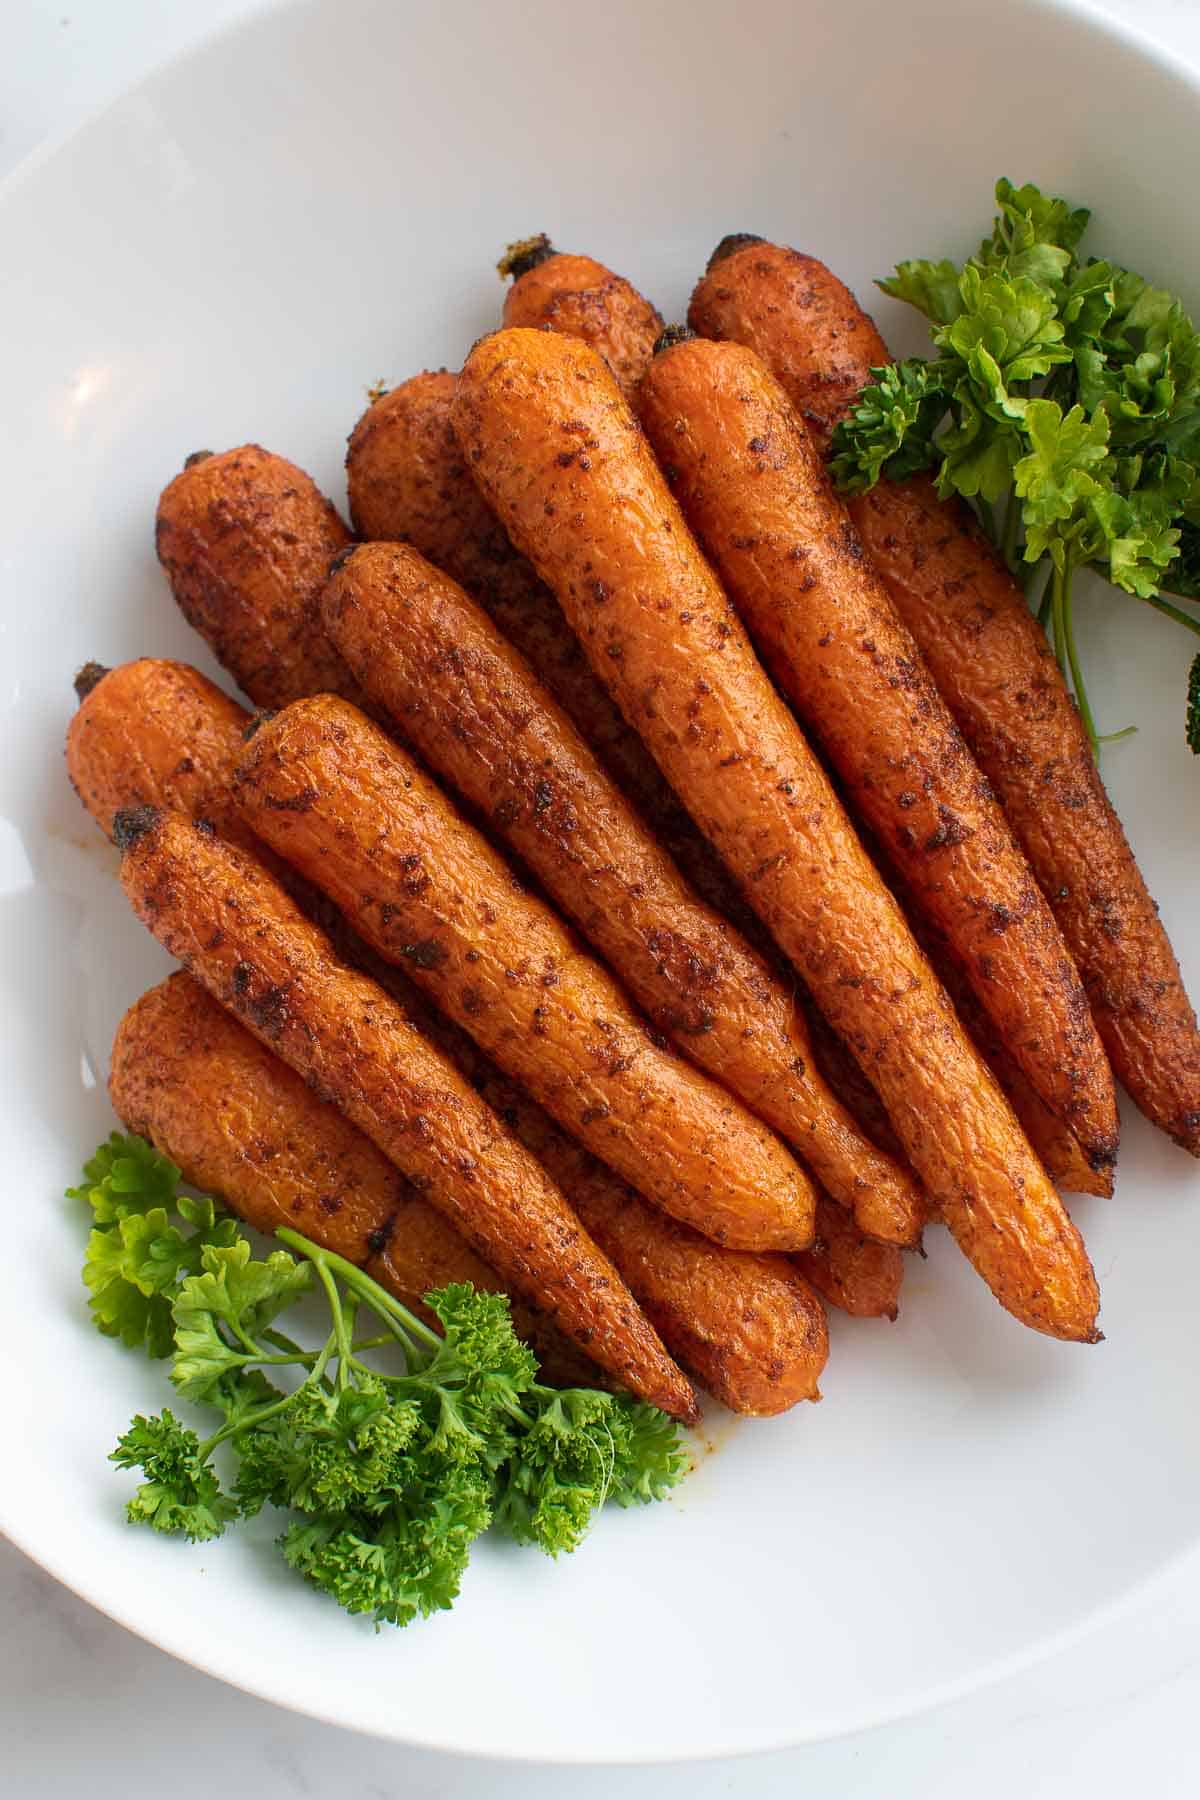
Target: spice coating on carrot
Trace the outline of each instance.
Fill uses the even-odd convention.
[[[221,1198],[246,1223],[268,1235],[285,1224],[365,1269],[430,1323],[436,1322],[423,1296],[451,1282],[467,1282],[484,1291],[500,1290],[498,1275],[361,1131],[309,1090],[302,1079],[222,1008],[192,977],[180,971],[144,994],[123,1016],[112,1051],[108,1092],[125,1128],[145,1138],[179,1167],[187,1183]],[[548,1321],[519,1300],[512,1302],[514,1326],[534,1346],[548,1379],[594,1381],[596,1371]]]
[[[474,482],[454,436],[451,415],[456,376],[445,370],[420,374],[394,388],[363,414],[351,435],[346,462],[352,520],[361,539],[408,543],[462,586],[528,662],[670,854],[705,899],[763,947],[761,928],[718,858],[693,825],[635,732],[631,730],[596,676],[558,604],[525,557],[515,549]]]
[[[911,1244],[919,1233],[924,1203],[914,1181],[866,1140],[820,1078],[794,991],[690,888],[531,670],[464,591],[407,545],[363,544],[341,564],[326,586],[321,609],[330,635],[379,708],[395,719],[405,740],[509,842],[566,914],[598,949],[657,1027],[790,1141],[804,1162],[873,1235]]]
[[[904,1255],[896,1246],[881,1244],[863,1236],[849,1216],[823,1196],[818,1201],[816,1235],[812,1249],[791,1259],[828,1302],[852,1316],[896,1319],[899,1312],[899,1298],[904,1272]]]
[[[602,355],[623,389],[632,395],[648,366],[664,323],[658,311],[624,278],[589,256],[554,252],[540,258],[516,277],[506,296],[502,315],[505,326],[546,328],[584,340]]]
[[[1067,1122],[1096,1168],[1112,1166],[1119,1136],[1115,1089],[1080,980],[1056,921],[1001,811],[940,695],[917,645],[898,617],[782,388],[753,351],[734,343],[693,337],[657,356],[640,390],[640,415],[680,504],[781,687],[830,758],[852,811],[865,820],[903,876],[912,902],[944,933],[1001,1039],[1048,1107]]]
[[[963,506],[940,501],[928,476],[896,484],[885,481],[848,503],[860,536],[1026,852],[1080,970],[1098,1029],[1116,1073],[1144,1113],[1192,1154],[1200,1155],[1200,1035],[1173,950],[1101,780],[1083,726],[1046,638],[1016,585]],[[729,256],[698,283],[688,317],[702,334],[747,343],[767,362],[822,444],[876,368],[892,361],[882,337],[847,288],[818,260],[776,245],[758,243]]]
[[[113,815],[122,808],[145,803],[173,807],[193,817],[209,819],[228,840],[251,845],[252,840],[233,803],[231,777],[250,715],[191,665],[162,659],[140,658],[110,670],[86,691],[67,728],[66,753],[68,775],[79,798],[107,835],[111,836]]]
[[[337,961],[327,938],[305,918],[261,865],[179,814],[141,808],[119,813],[114,832],[123,854],[121,882],[138,916],[166,948],[258,1037],[301,1074],[318,1095],[338,1106],[457,1227],[509,1286],[546,1312],[586,1354],[644,1398],[681,1418],[695,1418],[695,1397],[609,1261],[587,1235],[548,1176],[449,1064],[407,1024],[399,1007],[374,983]]]
[[[335,509],[300,468],[254,444],[192,462],[167,486],[159,501],[156,528],[157,553],[181,610],[256,706],[275,707],[309,691],[337,691],[359,700],[358,690],[322,631],[315,610],[316,595],[333,558],[353,540]]]
[[[146,996],[126,1016],[114,1055],[113,1101],[129,1128],[149,1137],[199,1188],[215,1188],[247,1220],[269,1230],[281,1195],[289,1194],[287,1222],[358,1261],[362,1235],[354,1223],[363,1206],[328,1207],[334,1199],[377,1192],[385,1244],[364,1265],[410,1305],[445,1281],[467,1279],[486,1286],[470,1267],[486,1268],[446,1218],[423,1201],[369,1139],[322,1101],[186,975],[176,975]],[[815,1394],[826,1343],[820,1301],[779,1258],[720,1250],[659,1212],[566,1134],[397,968],[374,956],[341,925],[335,940],[340,954],[381,984],[411,1025],[442,1053],[557,1183],[648,1314],[658,1320],[669,1348],[707,1390],[736,1412],[776,1411]],[[71,768],[89,811],[109,830],[113,811],[138,802],[198,809],[227,838],[234,827],[263,860],[272,855],[243,826],[232,799],[232,781],[249,716],[188,665],[141,659],[106,673],[107,694],[83,702],[92,729],[71,735]],[[513,1299],[514,1321],[536,1349],[550,1380],[589,1384],[596,1377],[544,1316]],[[400,1226],[388,1227],[382,1204],[396,1190],[407,1194]],[[241,1107],[237,1129],[227,1129],[230,1104]]]
[[[966,1254],[1014,1316],[1052,1335],[1093,1341],[1098,1294],[1082,1242],[859,842],[800,730],[754,656],[743,629],[692,539],[638,426],[609,372],[585,345],[537,331],[501,331],[476,344],[459,380],[454,424],[482,487],[513,538],[553,588],[594,663],[671,780],[880,1092],[901,1141]]]
[[[276,713],[250,740],[238,772],[239,805],[255,833],[323,890],[379,955],[399,964],[565,1127],[645,1195],[719,1242],[752,1249],[804,1248],[812,1236],[813,1185],[774,1135],[724,1090],[661,1046],[606,971],[588,954],[544,902],[525,891],[509,869],[413,760],[354,708],[332,696],[319,696]]]

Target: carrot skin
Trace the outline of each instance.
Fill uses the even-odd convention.
[[[925,1204],[916,1183],[865,1139],[821,1079],[794,990],[690,888],[532,671],[461,588],[406,545],[361,545],[331,576],[321,603],[327,630],[364,688],[426,761],[518,854],[549,895],[601,953],[651,1019],[691,1060],[725,1085],[788,1140],[810,1170],[871,1234],[910,1245],[918,1237]]]
[[[719,859],[690,820],[635,731],[630,728],[595,674],[558,604],[525,557],[515,549],[474,482],[453,432],[451,414],[456,376],[443,370],[419,374],[388,392],[363,414],[350,437],[346,466],[352,520],[360,539],[408,543],[466,590],[533,669],[697,891],[769,956],[774,947]],[[313,680],[306,692],[322,692],[322,683]]]
[[[423,1296],[450,1283],[468,1282],[481,1291],[501,1291],[499,1276],[362,1132],[307,1088],[303,1080],[223,1009],[191,976],[179,971],[135,1001],[117,1028],[108,1086],[115,1111],[128,1130],[145,1138],[179,1167],[187,1183],[221,1198],[247,1224],[268,1235],[285,1224],[370,1272],[388,1290],[432,1324],[437,1323]],[[533,1346],[546,1379],[572,1385],[596,1380],[596,1370],[543,1315],[518,1300],[511,1302],[514,1327]]]
[[[692,337],[657,356],[640,389],[639,413],[685,513],[780,685],[831,759],[852,812],[864,819],[904,878],[912,903],[945,935],[987,1016],[1035,1091],[1067,1123],[1098,1170],[1115,1162],[1119,1127],[1113,1078],[1079,978],[1057,923],[1002,812],[955,724],[910,633],[895,612],[785,393],[754,352],[738,344]]]
[[[128,1128],[147,1136],[200,1187],[219,1190],[238,1214],[264,1231],[286,1221],[356,1261],[366,1234],[385,1233],[387,1242],[364,1262],[383,1284],[419,1310],[422,1293],[453,1279],[498,1288],[500,1279],[357,1128],[310,1093],[301,1080],[182,973],[142,998],[126,1016],[114,1054],[112,1099]],[[802,1398],[815,1398],[827,1338],[820,1299],[782,1258],[719,1251],[651,1206],[566,1134],[399,970],[372,955],[343,928],[338,952],[380,982],[414,1028],[441,1052],[550,1174],[648,1313],[660,1322],[672,1353],[713,1396],[735,1412],[776,1412]],[[144,803],[176,808],[215,822],[220,835],[271,857],[244,827],[233,800],[231,783],[250,715],[188,665],[141,659],[99,674],[89,683],[68,735],[68,766],[84,804],[110,836],[115,811]],[[595,1380],[596,1372],[545,1316],[513,1298],[516,1328],[534,1345],[547,1378],[566,1386]],[[362,1195],[379,1194],[379,1220],[363,1219]],[[403,1195],[391,1227],[383,1216],[392,1195]],[[281,1191],[289,1194],[287,1219],[275,1218]],[[235,1095],[241,1124],[227,1117]]]
[[[583,340],[602,355],[622,389],[632,397],[648,365],[664,325],[661,315],[628,281],[591,257],[557,252],[534,265],[514,281],[505,298],[502,316],[504,326],[544,328]]]
[[[338,961],[326,936],[307,919],[259,863],[182,815],[144,807],[119,813],[114,830],[123,854],[120,880],[135,911],[160,942],[234,1015],[365,1133],[456,1226],[508,1286],[541,1308],[581,1350],[638,1394],[682,1419],[696,1417],[695,1396],[607,1258],[584,1232],[562,1195],[542,1169],[444,1059],[406,1022],[400,1008],[373,982]]]
[[[190,462],[160,496],[156,522],[156,551],[180,609],[251,700],[260,707],[278,707],[308,691],[335,691],[359,703],[363,696],[322,631],[315,602],[331,561],[353,541],[336,510],[301,468],[253,444]]]
[[[758,663],[737,617],[692,539],[640,429],[607,369],[584,345],[536,331],[507,330],[480,341],[467,359],[455,397],[455,426],[480,484],[511,536],[554,590],[594,663],[700,826],[710,837],[879,1092],[905,1149],[961,1246],[1004,1305],[1025,1323],[1056,1336],[1093,1342],[1098,1293],[1086,1251],[994,1080],[973,1049],[795,722]]]
[[[1016,584],[963,505],[939,500],[930,477],[920,475],[900,484],[885,482],[847,502],[858,534],[1001,804],[1054,912],[1083,979],[1092,1013],[1116,1074],[1144,1114],[1194,1155],[1200,1155],[1200,1032],[1172,947],[1102,781],[1076,708],[1049,644]],[[760,241],[738,250],[711,268],[695,289],[688,317],[697,332],[749,345],[765,360],[822,446],[871,374],[892,359],[877,329],[849,291],[819,260]]]
[[[353,707],[331,695],[294,704],[263,723],[248,743],[238,771],[239,804],[251,829],[325,893],[378,955],[403,966],[415,982],[570,1131],[647,1197],[719,1242],[750,1249],[801,1249],[811,1240],[815,1199],[812,1183],[773,1134],[720,1087],[662,1047],[613,981],[541,900],[523,890],[508,866],[464,820],[414,760]]]

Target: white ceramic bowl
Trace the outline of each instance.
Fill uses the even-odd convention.
[[[1199,96],[1182,72],[1072,10],[1032,4],[786,0],[665,6],[618,0],[582,13],[545,0],[460,0],[438,6],[330,3],[271,13],[171,66],[10,185],[2,199],[4,380],[0,973],[5,1251],[0,1267],[9,1362],[0,1521],[18,1543],[93,1603],[175,1654],[263,1696],[355,1727],[452,1750],[565,1760],[646,1759],[763,1748],[867,1726],[973,1685],[1052,1646],[1196,1548],[1200,1527],[1196,1328],[1200,1171],[1129,1112],[1117,1199],[1077,1206],[1104,1286],[1104,1346],[1074,1349],[1025,1333],[1000,1311],[940,1234],[910,1274],[898,1326],[835,1320],[824,1404],[766,1424],[710,1420],[711,1451],[672,1504],[604,1519],[581,1554],[556,1567],[529,1550],[481,1548],[453,1614],[378,1637],[303,1587],[270,1552],[268,1522],[195,1550],[128,1529],[106,1453],[133,1410],[162,1404],[164,1374],[93,1334],[78,1280],[84,1221],[58,1197],[110,1120],[102,1083],[118,1014],[167,964],[121,901],[110,853],[67,788],[60,752],[76,665],[150,652],[210,661],[174,611],[152,553],[154,499],[187,451],[256,439],[295,458],[340,498],[342,445],[373,380],[459,360],[501,302],[492,265],[505,240],[540,228],[625,270],[677,316],[710,248],[726,231],[751,228],[816,251],[862,290],[902,254],[966,251],[986,224],[994,177],[1034,178],[1098,209],[1093,241],[1200,302],[1200,238],[1189,230]],[[1083,607],[1086,656],[1105,725],[1140,724],[1105,769],[1195,988],[1200,988],[1200,933],[1193,902],[1200,773],[1181,742],[1184,638],[1166,622],[1098,591]]]

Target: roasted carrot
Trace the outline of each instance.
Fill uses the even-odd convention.
[[[344,934],[339,953],[376,978],[401,1008],[406,1021],[443,1054],[550,1174],[645,1307],[665,1324],[672,1352],[709,1391],[735,1412],[775,1410],[815,1394],[826,1336],[820,1302],[779,1258],[721,1251],[655,1209],[566,1134],[458,1028],[436,1010],[404,974]],[[108,695],[94,698],[100,673],[95,665],[80,708],[92,729],[72,735],[72,771],[94,817],[105,828],[126,800],[186,807],[188,794],[224,836],[234,824],[263,860],[271,855],[236,818],[230,790],[248,716],[187,665],[142,660],[104,673]],[[217,1185],[240,1215],[266,1229],[269,1216],[249,1210],[285,1190],[332,1192],[329,1158],[297,1119],[286,1133],[269,1131],[262,1115],[241,1139],[223,1136],[224,1101],[169,1111],[173,1094],[196,1089],[185,1067],[166,1058],[173,1032],[164,1013],[196,1009],[203,991],[180,975],[137,1004],[137,1039],[126,1033],[120,1092],[126,1101],[142,1095],[141,1125],[117,1103],[132,1128],[145,1131],[200,1185]],[[406,1299],[450,1279],[470,1279],[463,1258],[477,1260],[451,1224],[407,1187],[403,1228],[368,1266]],[[405,1180],[367,1139],[335,1111],[327,1142],[358,1146],[349,1162],[338,1150],[335,1161],[352,1189],[384,1189],[366,1164],[387,1170],[391,1189]],[[514,1316],[556,1381],[581,1379],[578,1354],[544,1317],[514,1301]],[[277,1108],[285,1106],[288,1083],[305,1094],[311,1122],[330,1111],[272,1056],[261,1086]],[[269,1057],[268,1052],[205,995],[202,1003],[223,1025],[212,1029],[214,1050],[233,1036],[244,1056]],[[198,1158],[211,1145],[241,1143],[242,1155],[219,1181],[220,1164]],[[210,1086],[218,1096],[237,1090],[249,1106],[247,1085],[230,1065],[223,1076],[214,1066]],[[326,1209],[306,1206],[301,1228],[319,1238]],[[198,1033],[182,1033],[191,1061],[200,1057]],[[743,1329],[727,1343],[724,1326],[744,1313]],[[141,721],[149,716],[162,727],[142,734]],[[858,1259],[867,1271],[874,1261],[867,1245]],[[161,1029],[156,1055],[145,1042]],[[808,1260],[820,1266],[825,1252],[813,1250]],[[150,1125],[170,1132],[170,1142],[156,1136]],[[353,1260],[355,1247],[335,1243]],[[348,1223],[340,1212],[330,1231]]]
[[[904,878],[912,902],[945,936],[1002,1042],[1047,1106],[1067,1123],[1097,1170],[1114,1163],[1119,1134],[1114,1084],[1077,972],[1046,899],[937,688],[915,641],[896,613],[782,388],[753,351],[739,344],[691,337],[657,355],[640,389],[639,414],[685,514],[782,689],[831,760],[852,811],[864,819]]]
[[[334,556],[351,542],[350,534],[333,507],[301,469],[253,444],[219,454],[192,457],[159,498],[156,530],[157,553],[181,610],[248,696],[260,706],[281,706],[306,691],[335,691],[357,701],[362,697],[321,629],[315,608],[316,596]]]
[[[502,316],[504,325],[548,328],[584,340],[602,355],[625,392],[632,395],[647,367],[664,324],[660,314],[628,281],[589,256],[556,252],[544,235],[512,244],[499,264],[500,273],[514,278],[506,297]]]
[[[800,1253],[793,1259],[797,1267],[831,1304],[855,1317],[885,1317],[895,1321],[899,1311],[899,1297],[904,1271],[904,1255],[896,1246],[882,1244],[864,1236],[847,1213],[823,1197],[818,1202],[815,1240],[812,1250]]]
[[[148,992],[123,1016],[114,1045],[109,1087],[115,1110],[127,1128],[145,1137],[179,1166],[187,1182],[219,1196],[248,1224],[268,1234],[284,1223],[369,1270],[386,1287],[429,1319],[423,1294],[453,1281],[496,1292],[500,1279],[361,1131],[310,1091],[301,1078],[214,1001],[190,975],[179,972]],[[815,1395],[827,1337],[821,1305],[783,1259],[723,1251],[649,1208],[577,1146],[571,1146],[542,1113],[550,1159],[567,1147],[567,1170],[580,1192],[585,1225],[606,1227],[665,1325],[713,1395],[740,1412],[774,1412]],[[560,1382],[592,1382],[596,1372],[543,1316],[516,1300],[512,1311],[517,1330],[535,1346],[544,1371]]]
[[[815,1199],[812,1183],[770,1131],[716,1084],[660,1046],[607,972],[586,953],[545,903],[522,889],[509,868],[412,759],[353,707],[333,696],[318,696],[265,719],[248,742],[238,773],[238,800],[250,828],[325,893],[376,952],[401,966],[562,1124],[642,1193],[716,1241],[750,1249],[802,1249],[811,1239]]]
[[[796,995],[733,929],[694,893],[533,672],[462,589],[405,544],[367,544],[340,561],[325,590],[321,612],[329,634],[379,710],[396,721],[402,738],[512,847],[563,911],[602,954],[655,1025],[792,1143],[806,1165],[871,1235],[910,1245],[919,1235],[924,1203],[915,1182],[866,1140],[820,1078]]]
[[[1116,1073],[1144,1114],[1192,1153],[1200,1156],[1200,1032],[1173,951],[1096,768],[1081,721],[1045,637],[1016,585],[963,506],[942,502],[924,475],[900,484],[885,482],[849,502],[856,529],[1027,854],[1082,975],[1093,1015]],[[869,370],[891,361],[884,341],[847,288],[818,260],[753,240],[713,263],[693,295],[689,317],[697,331],[750,345],[765,360],[822,443],[869,377]]]
[[[455,426],[480,484],[511,535],[555,592],[591,656],[701,828],[709,835],[879,1092],[908,1155],[961,1246],[1005,1306],[1026,1323],[1060,1337],[1094,1340],[1098,1294],[1084,1247],[992,1077],[974,1050],[795,722],[757,661],[736,615],[693,541],[647,443],[611,375],[588,346],[542,331],[506,330],[484,339],[472,350],[455,395]]]
[[[417,375],[380,398],[362,416],[351,435],[346,461],[351,513],[357,534],[364,539],[408,543],[462,585],[533,668],[583,737],[702,896],[763,946],[761,928],[718,858],[690,820],[637,735],[627,724],[591,667],[554,597],[511,543],[474,483],[452,431],[451,414],[455,376],[445,370]]]
[[[877,1251],[901,1255],[864,1238],[856,1255],[848,1246],[840,1265],[836,1248],[814,1246],[799,1259],[723,1248],[649,1204],[560,1128],[473,1047],[478,1066],[471,1079],[479,1094],[514,1130],[569,1198],[588,1231],[612,1259],[674,1356],[708,1392],[736,1413],[775,1414],[800,1401],[818,1399],[818,1380],[828,1355],[828,1333],[819,1291],[844,1309],[876,1279]],[[832,1201],[820,1198],[816,1209],[839,1210]]]
[[[178,1166],[187,1182],[219,1197],[246,1223],[266,1234],[285,1224],[370,1271],[383,1285],[433,1323],[422,1297],[447,1283],[466,1282],[489,1292],[502,1287],[496,1273],[362,1132],[308,1089],[303,1080],[222,1008],[191,976],[179,971],[145,994],[123,1015],[113,1047],[108,1087],[115,1111],[128,1130],[145,1138]],[[534,1346],[547,1377],[571,1383],[595,1379],[591,1366],[544,1316],[516,1300],[511,1306],[516,1330]]]
[[[400,1008],[377,984],[338,961],[326,936],[308,920],[258,862],[182,815],[142,806],[118,813],[113,834],[123,853],[121,882],[138,916],[166,948],[227,1008],[375,1142],[495,1269],[505,1284],[548,1315],[586,1354],[638,1394],[681,1418],[695,1417],[695,1397],[613,1266],[581,1227],[558,1188],[450,1064],[407,1023]]]

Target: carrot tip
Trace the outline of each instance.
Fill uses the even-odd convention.
[[[156,829],[162,817],[161,811],[158,807],[143,804],[138,806],[119,809],[114,815],[112,823],[112,838],[118,849],[124,852],[146,835]]]
[[[331,577],[339,571],[350,559],[360,546],[356,543],[351,543],[340,550],[334,555],[328,566],[327,575]]]
[[[706,272],[710,272],[719,264],[742,248],[752,244],[758,244],[767,241],[759,234],[740,232],[725,235],[719,242],[709,258],[706,267]]]
[[[697,335],[687,324],[672,323],[666,326],[654,343],[652,355],[656,356],[677,344],[693,338]]]
[[[501,279],[517,279],[556,254],[547,233],[539,233],[529,237],[517,240],[509,244],[496,266]]]
[[[110,671],[108,666],[90,659],[78,671],[74,678],[73,685],[78,701],[82,702]]]

